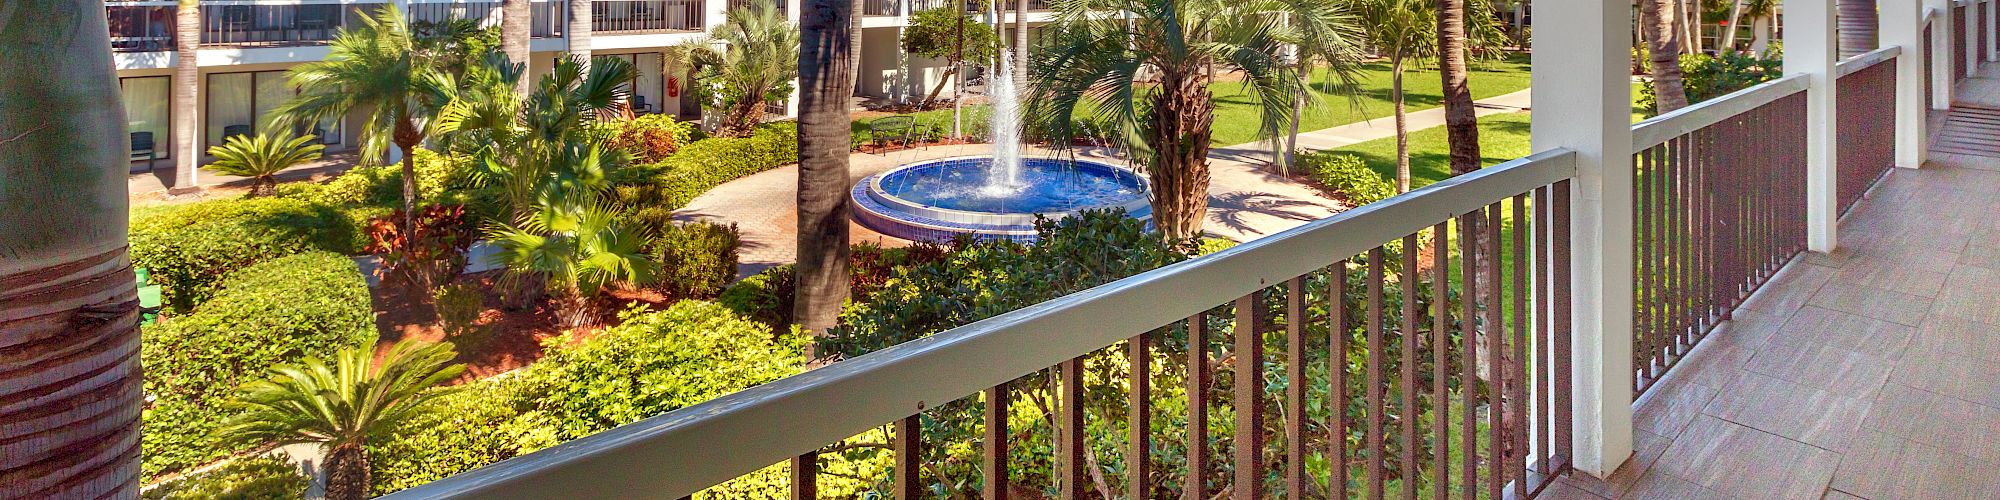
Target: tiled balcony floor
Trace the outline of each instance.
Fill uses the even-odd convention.
[[[1638,404],[1635,456],[1606,481],[1577,474],[1550,488],[1545,498],[1735,498],[2000,499],[2000,158],[1959,157],[1918,170],[1897,170],[1842,222],[1838,252],[1803,256],[1781,272]]]

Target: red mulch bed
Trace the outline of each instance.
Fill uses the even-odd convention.
[[[372,289],[377,328],[382,338],[376,349],[378,362],[395,342],[405,339],[415,339],[434,342],[451,340],[456,345],[459,354],[455,362],[467,365],[466,373],[453,383],[461,383],[490,377],[532,364],[543,356],[543,340],[561,335],[564,329],[557,324],[552,304],[545,298],[521,309],[505,308],[499,291],[501,273],[496,271],[462,276],[460,282],[470,284],[483,291],[486,308],[477,324],[484,330],[472,338],[447,339],[432,306],[407,287],[386,283]],[[643,302],[660,308],[671,302],[667,297],[649,290],[607,290],[604,295],[602,325],[615,321],[615,314],[629,303]],[[584,327],[578,331],[577,339],[588,338],[602,327]]]

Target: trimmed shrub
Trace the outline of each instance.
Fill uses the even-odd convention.
[[[671,297],[707,299],[714,297],[736,278],[740,237],[735,225],[723,225],[701,222],[682,224],[669,224],[654,241],[650,254],[659,267],[654,286]]]
[[[356,167],[322,184],[303,183],[280,186],[278,192],[280,196],[292,197],[329,205],[344,206],[367,205],[385,207],[400,207],[402,199],[402,173],[400,164]],[[418,148],[413,155],[418,184],[418,199],[420,203],[441,200],[449,193],[471,188],[472,180],[471,157],[445,154]]]
[[[695,141],[663,161],[624,168],[613,172],[611,178],[621,205],[670,212],[685,206],[696,197],[714,187],[735,179],[785,165],[798,163],[797,123],[787,121],[760,126],[750,138],[713,138]]]
[[[1354,206],[1364,205],[1394,196],[1396,187],[1379,173],[1369,168],[1365,161],[1351,154],[1327,152],[1316,152],[1298,154],[1299,163],[1314,181]]]
[[[600,122],[608,137],[606,147],[625,151],[636,163],[653,163],[665,160],[691,142],[691,132],[695,127],[694,122],[679,122],[669,115],[652,114],[635,117],[631,119]]]
[[[270,260],[230,274],[215,297],[189,314],[143,328],[140,358],[145,370],[144,391],[152,400],[142,419],[144,440],[142,473],[148,477],[205,463],[234,450],[216,449],[209,433],[225,415],[220,405],[240,383],[263,376],[270,367],[312,356],[329,357],[339,349],[371,341],[375,335],[369,291],[355,263],[347,257],[329,252],[309,252]]]
[[[233,461],[213,470],[167,482],[143,493],[142,498],[149,500],[248,500],[303,498],[309,485],[309,479],[293,465],[275,457],[262,456]]]
[[[353,253],[361,232],[353,217],[331,206],[296,199],[262,198],[218,200],[136,212],[128,235],[134,265],[150,269],[153,283],[161,285],[164,302],[176,311],[186,311],[202,303],[215,292],[225,274],[265,260],[312,250]]]
[[[786,264],[770,268],[745,278],[725,289],[716,301],[740,315],[774,327],[791,324],[795,297],[796,273],[794,265]]]
[[[642,419],[803,372],[805,337],[795,331],[775,336],[767,326],[740,317],[713,302],[683,301],[658,312],[634,308],[621,314],[622,323],[581,341],[567,334],[546,341],[549,349],[545,358],[516,375],[477,382],[443,399],[428,412],[403,423],[394,442],[371,445],[377,494],[385,494]]]
[[[961,240],[950,246],[922,243],[900,248],[887,248],[864,242],[853,246],[850,255],[850,307],[868,301],[873,294],[887,286],[890,280],[908,266],[944,261],[954,252],[971,245],[970,240]],[[717,301],[740,314],[779,329],[793,322],[793,309],[796,290],[795,266],[787,264],[771,268],[742,280],[724,290]]]

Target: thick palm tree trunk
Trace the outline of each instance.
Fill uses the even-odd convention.
[[[854,18],[859,14],[851,0],[811,0],[803,2],[801,13],[799,151],[797,229],[798,262],[794,317],[810,334],[823,335],[836,324],[840,308],[849,295],[849,247],[848,150],[851,139],[848,99],[853,93],[854,55],[852,51]]]
[[[197,56],[200,40],[200,12],[197,0],[181,0],[176,9],[175,64],[171,105],[174,109],[172,131],[176,172],[173,187],[175,192],[190,192],[198,188],[198,168],[202,154],[199,110],[205,108],[197,103],[199,74]]]
[[[327,453],[325,461],[326,478],[325,491],[327,500],[364,500],[370,497],[369,492],[372,486],[372,478],[365,448],[358,443],[347,443],[332,447]]]
[[[1468,84],[1465,14],[1465,0],[1439,0],[1437,9],[1439,57],[1451,173],[1462,175],[1482,168],[1476,113]],[[1497,244],[1480,229],[1486,222],[1476,214],[1460,217],[1460,225],[1476,235],[1474,254],[1481,261],[1498,257]],[[1490,307],[1499,307],[1497,294],[1490,288],[1483,287],[1473,292],[1478,301]],[[1491,360],[1481,357],[1484,378],[1492,380],[1491,366],[1507,366],[1508,360]],[[1482,267],[1477,273],[1476,283],[1497,283],[1494,271]],[[1489,328],[1480,328],[1476,337],[1480,345],[1485,345],[1489,335],[1499,334]]]
[[[569,21],[564,34],[569,54],[580,59],[587,73],[591,60],[593,21],[592,4],[591,0],[568,0]]]
[[[1156,154],[1147,163],[1153,196],[1153,221],[1167,240],[1179,242],[1199,236],[1206,218],[1210,173],[1206,158],[1212,127],[1213,107],[1207,87],[1195,73],[1201,68],[1161,68],[1160,90],[1152,96],[1151,125],[1147,128]]]
[[[530,58],[530,45],[532,37],[532,6],[530,0],[504,0],[502,7],[501,42],[503,51],[512,64],[528,65]],[[530,78],[523,77],[517,80],[513,89],[516,94],[525,97],[529,91]]]
[[[1878,14],[1876,2],[1872,0],[1837,0],[1837,26],[1839,54],[1842,59],[1863,54],[1875,50],[1878,46]]]
[[[0,423],[0,498],[137,498],[141,396],[137,300],[133,274],[127,255],[127,132],[111,58],[103,2],[93,0],[8,0],[0,3],[0,87],[0,261]]]
[[[1689,103],[1684,90],[1679,62],[1681,49],[1680,32],[1675,29],[1672,0],[1641,0],[1640,21],[1644,39],[1648,42],[1648,51],[1658,111],[1664,113],[1686,107]]]
[[[414,167],[414,150],[422,141],[422,137],[415,124],[407,119],[397,121],[393,131],[392,141],[398,146],[401,156],[399,163],[402,174],[402,208],[404,212],[404,227],[406,231],[415,229],[414,220],[416,213],[416,200],[418,189]]]
[[[863,36],[863,19],[865,15],[865,0],[852,0],[852,5],[850,19],[850,42],[848,46],[849,53],[848,58],[849,64],[854,66],[854,70],[849,72],[849,87],[858,92],[859,65],[862,58],[861,52]],[[902,13],[906,15],[911,13]]]
[[[1028,68],[1029,64],[1028,43],[1029,31],[1027,21],[1029,0],[1015,0],[1015,41],[1012,54],[1013,58],[1013,71],[1017,89],[1026,89],[1028,84]]]

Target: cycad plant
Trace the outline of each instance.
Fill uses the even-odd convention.
[[[798,77],[799,31],[768,0],[729,10],[724,23],[713,28],[708,39],[683,43],[675,54],[701,68],[698,77],[705,100],[724,109],[725,115],[716,135],[728,137],[748,136],[762,120],[767,102],[792,94],[792,81]]]
[[[655,273],[655,265],[645,253],[647,239],[642,232],[621,220],[619,210],[609,204],[592,201],[549,200],[536,210],[520,217],[516,224],[492,227],[486,236],[501,249],[492,258],[517,273],[530,274],[544,279],[549,290],[555,294],[559,321],[571,328],[593,325],[597,317],[594,299],[607,283],[620,282],[642,284],[650,281]]]
[[[208,153],[216,160],[203,168],[221,174],[253,178],[250,196],[270,195],[275,189],[275,173],[321,158],[324,147],[313,134],[295,137],[289,133],[282,133],[276,136],[261,133],[254,136],[232,136],[223,144],[209,148]]]
[[[281,128],[297,128],[344,116],[351,110],[368,109],[361,135],[363,161],[379,161],[392,144],[401,152],[403,207],[405,214],[416,214],[416,177],[413,163],[414,151],[432,132],[433,118],[441,102],[426,98],[433,95],[424,91],[428,83],[443,74],[434,65],[436,58],[420,49],[417,38],[401,10],[392,4],[381,7],[374,15],[363,16],[358,26],[342,28],[324,60],[297,65],[287,72],[290,83],[299,89],[298,95],[271,111]]]
[[[1206,217],[1209,170],[1207,162],[1214,106],[1209,88],[1212,67],[1242,73],[1242,83],[1259,109],[1258,137],[1270,142],[1274,150],[1282,146],[1277,139],[1291,119],[1296,97],[1306,89],[1286,56],[1299,37],[1285,26],[1309,21],[1290,17],[1301,15],[1329,17],[1339,14],[1337,9],[1306,9],[1287,15],[1283,4],[1270,0],[1068,0],[1055,3],[1056,23],[1045,31],[1046,46],[1037,51],[1027,115],[1057,144],[1070,144],[1078,133],[1079,113],[1111,125],[1114,140],[1128,151],[1133,162],[1149,174],[1155,225],[1172,241],[1197,237]],[[1313,23],[1340,24],[1339,19],[1313,19]]]
[[[239,397],[227,404],[240,412],[223,423],[216,431],[218,439],[233,443],[319,443],[324,451],[325,489],[328,500],[367,499],[371,481],[365,443],[387,438],[399,424],[448,391],[433,388],[462,374],[464,365],[448,364],[456,355],[450,344],[405,340],[393,345],[379,364],[372,364],[376,345],[372,342],[340,350],[331,365],[319,358],[306,358],[302,364],[278,366],[269,379],[247,383],[239,389]]]
[[[606,136],[591,133],[586,125],[598,119],[622,114],[628,93],[624,86],[638,77],[634,65],[622,59],[613,58],[595,62],[586,69],[580,57],[559,58],[550,73],[537,79],[526,97],[513,93],[515,82],[525,77],[523,67],[496,52],[458,78],[435,78],[426,85],[427,99],[442,102],[437,128],[446,147],[474,156],[474,182],[499,187],[506,195],[515,215],[527,214],[545,199],[577,199],[609,188],[604,178],[614,162],[603,146]]]

